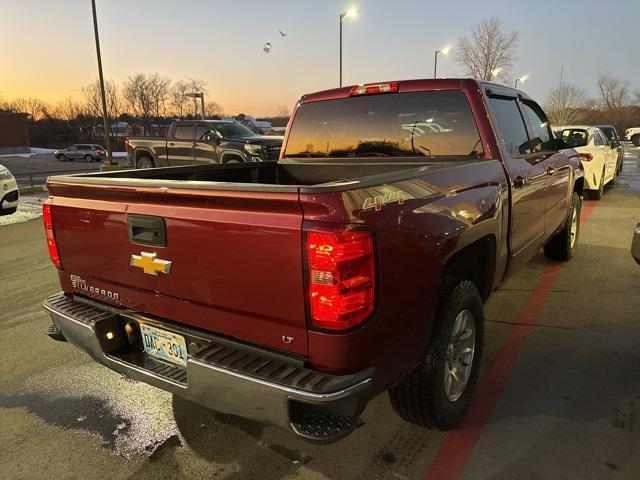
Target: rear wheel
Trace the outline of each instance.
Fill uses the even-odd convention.
[[[575,191],[572,196],[572,209],[562,230],[555,235],[545,244],[543,249],[546,257],[552,260],[561,261],[568,261],[575,255],[580,229],[581,198]]]
[[[631,142],[632,142],[634,146],[640,146],[640,134],[636,134],[631,137]]]
[[[154,164],[152,159],[148,157],[144,156],[138,159],[136,166],[139,169],[143,169],[154,168]]]
[[[17,211],[17,207],[11,207],[13,208],[8,208],[0,211],[0,215],[10,215],[16,212]]]
[[[389,390],[390,401],[396,413],[408,422],[434,429],[447,430],[461,422],[469,404],[478,375],[483,345],[483,310],[482,301],[477,289],[472,282],[456,278],[447,277],[442,293],[429,347],[418,365],[404,378]]]
[[[84,160],[87,162],[93,162],[93,157],[90,155],[88,154],[84,156]]]

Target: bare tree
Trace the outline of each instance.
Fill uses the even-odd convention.
[[[600,108],[617,127],[622,129],[627,111],[626,107],[629,105],[629,82],[619,78],[607,75],[599,75],[597,79],[597,84],[600,94]]]
[[[117,84],[112,80],[106,80],[104,85],[105,89],[105,97],[107,109],[107,123],[109,127],[109,135],[114,138],[116,145],[119,139],[118,129],[116,128],[114,133],[112,126],[113,122],[117,121],[122,111],[122,102]],[[96,117],[102,117],[103,113],[101,92],[99,80],[95,81],[82,87],[81,91],[85,99],[87,108],[89,114]]]
[[[548,95],[546,101],[546,111],[552,124],[559,126],[564,125],[568,125],[576,121],[578,117],[580,109],[584,107],[587,97],[585,91],[581,88],[577,86],[565,83],[560,85],[552,90]]]
[[[198,112],[198,108],[197,99],[188,96],[186,94],[204,92],[206,95],[206,82],[194,79],[176,81],[170,89],[169,95],[170,103],[172,107],[173,113],[179,117],[183,117],[189,113],[190,103],[193,103],[194,112],[197,116]]]
[[[87,105],[88,113],[97,117],[103,117],[102,104],[100,84],[98,79],[90,84],[83,86],[81,90]],[[122,103],[117,85],[113,80],[105,80],[105,96],[107,108],[107,115],[109,120],[117,119],[122,110]]]
[[[42,100],[36,97],[27,97],[29,98],[19,97],[7,102],[6,107],[11,111],[27,113],[31,118],[34,121],[40,120],[48,115],[48,105]]]
[[[288,107],[284,106],[278,106],[276,110],[276,117],[290,117],[291,113],[291,111]]]
[[[150,92],[148,75],[140,73],[129,77],[123,82],[122,91],[122,95],[124,100],[128,107],[134,115],[139,117],[144,127],[147,131],[150,129],[151,117],[154,112],[154,101]]]
[[[463,37],[458,40],[456,60],[463,68],[466,74],[479,79],[492,80],[498,76],[508,79],[511,69],[516,58],[516,53],[518,42],[518,35],[516,31],[507,32],[503,31],[501,22],[497,17],[484,20],[473,28],[470,37]]]
[[[77,101],[68,96],[65,100],[58,102],[52,111],[52,117],[71,122],[75,120],[79,117],[87,114],[87,109],[85,104]]]
[[[171,85],[171,81],[169,78],[163,77],[156,73],[151,75],[147,79],[147,87],[152,107],[153,113],[156,117],[166,116],[166,105],[169,95]]]
[[[223,107],[218,103],[214,101],[208,101],[205,105],[205,117],[220,117],[224,115]]]

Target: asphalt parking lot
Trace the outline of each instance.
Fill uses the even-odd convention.
[[[19,186],[24,187],[30,186],[30,179],[28,174],[32,174],[34,185],[43,185],[46,180],[46,177],[56,172],[75,172],[98,171],[100,167],[100,162],[87,162],[79,160],[65,162],[61,162],[54,158],[53,154],[48,154],[39,154],[28,157],[18,155],[12,156],[4,156],[0,157],[0,163],[6,167],[11,171],[18,181]],[[122,151],[116,159],[120,166],[127,167],[129,162]]]
[[[483,371],[472,407],[462,427],[450,433],[432,432],[403,422],[393,412],[385,394],[370,403],[363,417],[365,425],[337,444],[322,446],[305,443],[284,430],[205,410],[150,386],[128,380],[98,365],[70,345],[51,341],[43,332],[50,322],[40,303],[48,295],[58,290],[57,276],[46,251],[40,219],[0,227],[0,425],[0,478],[55,478],[207,478],[420,479],[453,478],[476,479],[548,478],[571,479],[640,479],[640,268],[628,253],[634,225],[640,220],[640,149],[630,148],[620,177],[599,202],[584,202],[582,227],[577,256],[567,264],[549,263],[540,253],[491,297],[486,306],[486,341]]]

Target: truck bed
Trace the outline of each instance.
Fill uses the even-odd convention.
[[[356,162],[352,161],[334,162],[294,162],[196,165],[137,170],[130,170],[81,174],[53,177],[52,182],[88,184],[177,188],[186,188],[185,182],[189,181],[188,188],[198,188],[264,191],[291,191],[312,192],[318,190],[326,191],[355,188],[361,188],[368,185],[377,185],[391,181],[396,181],[421,175],[427,171],[462,166],[475,160],[455,158],[444,161],[414,161]]]

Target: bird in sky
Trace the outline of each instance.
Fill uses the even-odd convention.
[[[263,49],[265,53],[269,53],[271,51],[272,47],[271,43],[269,42],[268,42],[264,44]]]
[[[283,38],[287,36],[288,35],[281,30],[279,30],[279,32],[281,36],[281,38]]]

